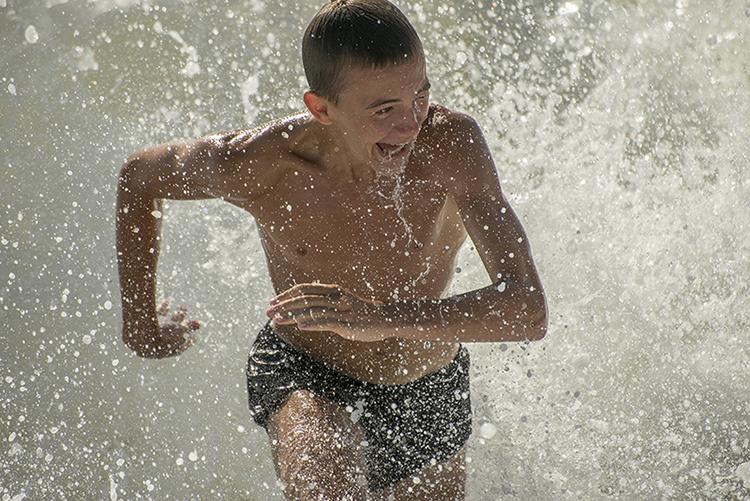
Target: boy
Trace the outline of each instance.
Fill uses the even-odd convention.
[[[158,358],[179,354],[193,344],[198,322],[185,320],[184,309],[166,320],[167,304],[155,307],[156,269],[159,247],[161,200],[221,198],[248,211],[256,220],[276,295],[269,303],[269,321],[253,345],[247,367],[250,411],[270,436],[276,470],[289,499],[463,499],[465,478],[463,460],[471,425],[466,342],[537,340],[545,336],[547,319],[545,298],[523,229],[502,194],[493,161],[478,126],[469,117],[429,103],[429,86],[421,42],[407,18],[387,0],[338,0],[325,5],[308,27],[303,42],[303,61],[310,88],[303,96],[308,111],[254,128],[150,147],[128,158],[120,174],[117,208],[117,243],[123,307],[123,341],[140,356]],[[469,234],[494,284],[459,296],[445,297],[458,251]]]

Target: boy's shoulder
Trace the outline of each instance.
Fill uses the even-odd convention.
[[[446,123],[471,119],[470,115],[449,108],[441,104],[432,102],[430,105],[430,110],[427,118],[438,124]]]
[[[303,113],[282,118],[254,127],[213,133],[195,140],[185,141],[184,146],[177,154],[189,177],[195,183],[204,184],[211,195],[240,203],[247,208],[269,189],[277,184],[300,160],[295,156],[293,146],[295,135],[305,128],[309,120]]]
[[[470,115],[436,104],[431,104],[427,119],[423,125],[413,157],[412,163],[416,175],[452,190],[464,191],[467,183],[474,179],[484,178],[487,172],[494,172],[494,165],[481,129],[477,123]]]
[[[484,144],[484,138],[480,128],[476,121],[468,114],[453,110],[438,104],[431,104],[427,119],[420,133],[422,146],[428,150],[433,158],[437,155],[445,160],[460,161],[470,151]]]
[[[263,155],[288,149],[305,136],[308,128],[315,123],[307,111],[294,114],[253,127],[213,133],[200,139],[204,147],[218,154],[230,155],[241,153],[248,154],[259,153]],[[430,142],[437,140],[441,142],[474,134],[479,130],[474,119],[469,115],[431,102],[427,119],[422,128],[421,135]]]
[[[426,123],[424,124],[422,132],[425,132],[425,139],[430,143],[434,143],[437,145],[454,144],[455,142],[475,138],[482,135],[477,123],[471,116],[465,113],[450,109],[439,104],[431,103]]]
[[[220,154],[233,154],[242,153],[246,154],[261,153],[266,155],[275,150],[286,148],[292,135],[295,131],[305,127],[309,121],[309,115],[303,112],[281,118],[253,127],[213,133],[203,137],[200,141],[204,143],[205,147]]]

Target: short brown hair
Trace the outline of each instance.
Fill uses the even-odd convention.
[[[352,66],[370,66],[378,68],[403,62],[410,57],[424,57],[420,39],[410,22],[398,8],[386,0],[334,0],[323,7],[313,19],[307,28],[302,43],[302,56],[305,73],[312,93],[336,103],[343,87],[346,74],[345,69]]]

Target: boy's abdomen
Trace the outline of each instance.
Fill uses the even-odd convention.
[[[291,326],[275,326],[277,335],[292,346],[304,352],[330,368],[354,378],[376,384],[390,385],[407,383],[438,371],[450,363],[455,357],[459,348],[458,343],[428,342],[408,339],[392,338],[382,341],[369,343],[346,340],[333,333],[325,332],[302,332]]]

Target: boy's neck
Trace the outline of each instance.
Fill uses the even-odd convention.
[[[312,120],[310,124],[309,134],[306,141],[302,141],[299,145],[310,153],[321,168],[334,176],[346,181],[370,182],[378,177],[376,170],[371,164],[371,160],[357,157],[349,149],[343,137],[346,133],[340,130],[336,126],[324,125]]]

